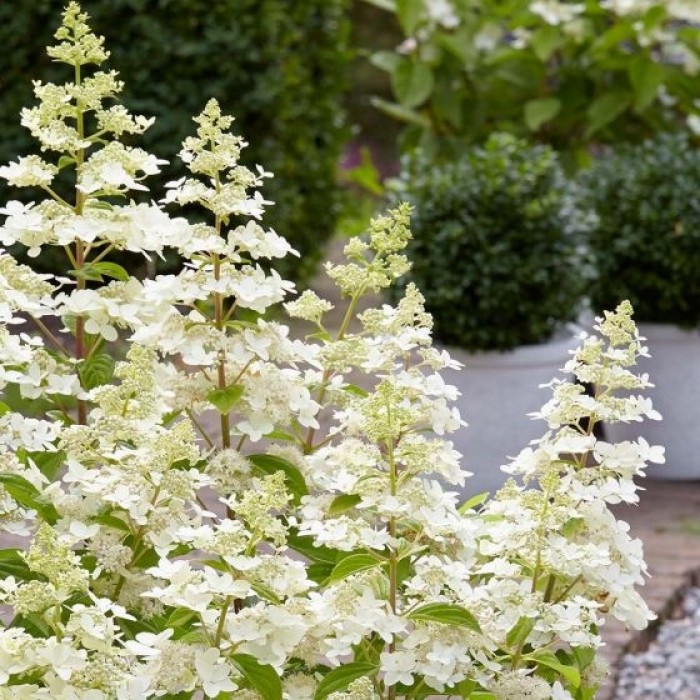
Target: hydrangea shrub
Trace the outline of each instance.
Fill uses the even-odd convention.
[[[294,291],[267,263],[292,252],[286,240],[259,224],[267,203],[259,190],[266,174],[238,164],[244,143],[214,100],[206,104],[180,154],[191,175],[170,185],[163,201],[134,202],[160,163],[143,150],[119,143],[121,134],[141,132],[149,123],[113,102],[120,86],[115,74],[86,68],[107,58],[101,39],[92,34],[77,4],[70,3],[50,55],[73,68],[73,80],[63,85],[35,84],[39,104],[21,115],[43,150],[0,169],[11,185],[39,187],[47,197],[34,205],[6,204],[1,243],[22,243],[35,253],[48,245],[63,247],[70,267],[66,276],[38,275],[0,252],[0,379],[6,398],[0,417],[0,528],[18,544],[0,550],[0,599],[7,613],[0,635],[0,699],[115,700],[210,698],[245,700],[381,700],[455,696],[472,700],[538,698],[589,700],[605,675],[599,629],[609,615],[640,629],[653,617],[637,591],[645,571],[641,545],[611,513],[608,504],[637,501],[634,481],[648,461],[663,462],[663,450],[641,440],[614,445],[597,440],[592,431],[596,421],[659,417],[638,392],[649,384],[632,370],[636,356],[646,353],[626,303],[600,320],[596,335],[585,338],[565,370],[599,387],[594,398],[564,380],[553,380],[552,397],[539,415],[548,424],[543,440],[522,450],[509,468],[525,485],[511,481],[489,501],[482,495],[459,505],[451,489],[467,477],[448,437],[462,422],[451,402],[457,393],[438,373],[454,361],[431,345],[431,321],[417,287],[409,285],[398,304],[355,313],[361,296],[387,288],[408,266],[402,251],[410,236],[406,204],[371,222],[368,238],[348,241],[345,263],[326,267],[348,304],[342,326],[332,333],[322,322],[330,304],[309,291],[284,305],[289,315],[310,323],[310,336],[294,340],[287,326],[261,315]],[[172,247],[189,261],[180,273],[140,282],[103,259],[112,248],[159,254]],[[76,181],[73,202],[58,198],[51,185],[59,170]],[[200,206],[208,222],[193,225],[177,215],[177,205]],[[122,341],[128,349],[123,360],[111,359]],[[229,225],[233,215],[249,217],[246,225]],[[210,412],[218,414],[218,435],[211,429]]]

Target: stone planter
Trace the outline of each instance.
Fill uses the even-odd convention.
[[[652,421],[646,420],[642,423],[618,423],[604,426],[606,438],[613,442],[636,439],[642,435],[650,444],[660,444],[666,447],[666,464],[652,465],[646,470],[650,478],[674,480],[700,480],[700,331],[685,331],[673,325],[638,323],[640,336],[645,337],[651,358],[640,358],[637,371],[648,374],[656,387],[646,390],[645,394],[651,397],[655,408],[663,417],[663,421]]]
[[[579,339],[572,332],[544,344],[520,347],[504,353],[498,352],[469,353],[457,348],[448,349],[452,356],[465,365],[460,371],[444,370],[445,381],[457,386],[462,394],[458,404],[461,416],[470,425],[450,436],[456,447],[463,455],[463,467],[475,474],[468,479],[462,493],[463,499],[484,491],[494,493],[509,477],[500,468],[527,446],[529,442],[542,436],[548,428],[544,421],[530,419],[527,414],[538,411],[550,396],[547,389],[539,387],[554,378],[563,376],[560,370],[570,357],[570,351],[578,347]]]

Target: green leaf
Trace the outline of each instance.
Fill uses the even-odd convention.
[[[58,514],[53,504],[49,503],[31,482],[18,475],[14,474],[2,473],[0,476],[0,483],[5,489],[15,500],[26,508],[35,510],[43,520],[50,524],[55,524],[58,519]]]
[[[55,451],[53,452],[26,452],[24,458],[31,459],[44,476],[52,482],[65,460],[65,453],[62,451]]]
[[[481,628],[476,618],[464,607],[457,605],[445,603],[428,603],[412,610],[407,616],[410,620],[417,620],[435,622],[456,626],[464,627],[481,634]]]
[[[88,262],[79,269],[68,271],[68,274],[77,278],[85,280],[103,282],[105,277],[116,279],[120,281],[127,281],[131,278],[128,273],[122,266],[112,262],[104,261],[94,263]]]
[[[551,120],[560,112],[562,105],[561,101],[556,98],[546,98],[542,99],[531,100],[526,103],[524,109],[524,116],[527,127],[532,131],[536,131],[545,123]]]
[[[391,74],[392,89],[398,100],[404,107],[413,108],[423,103],[430,95],[433,89],[434,81],[432,70],[426,64],[414,59],[402,59]]]
[[[468,511],[477,507],[482,504],[489,498],[490,492],[483,492],[473,496],[466,501],[459,507],[458,511],[460,514],[464,514]]]
[[[371,150],[364,145],[360,150],[360,164],[343,172],[344,178],[360,187],[362,189],[376,196],[383,196],[385,192],[380,177],[379,173],[372,160]]]
[[[369,60],[372,65],[381,70],[390,73],[395,69],[401,58],[398,54],[392,51],[379,51],[372,54]]]
[[[103,525],[128,533],[131,532],[128,524],[124,520],[112,514],[101,514],[103,515],[98,515],[91,518],[91,522],[97,523]]]
[[[531,656],[536,663],[556,671],[570,683],[574,688],[578,688],[581,683],[581,678],[578,669],[564,664],[551,652],[543,651]]]
[[[38,577],[36,573],[30,570],[18,549],[2,549],[0,552],[0,578],[4,579],[10,576],[20,580],[32,580]]]
[[[355,662],[344,664],[330,671],[318,685],[314,696],[314,700],[323,700],[329,695],[335,692],[346,690],[349,684],[360,678],[375,675],[379,669],[378,665],[360,662]]]
[[[165,628],[171,628],[175,630],[181,629],[197,618],[198,614],[187,608],[179,607],[174,609],[165,622]]]
[[[292,435],[284,431],[280,430],[273,430],[272,432],[268,433],[265,437],[272,440],[278,440],[290,442],[295,442],[296,438]]]
[[[573,536],[579,532],[585,524],[585,519],[580,517],[572,517],[563,524],[561,528],[561,533],[563,537],[569,538]]]
[[[282,683],[277,673],[271,666],[260,664],[254,656],[246,654],[234,654],[230,658],[246,679],[252,688],[260,694],[260,696],[266,700],[282,700]]]
[[[358,572],[380,566],[383,562],[373,556],[368,554],[361,553],[348,556],[340,560],[332,570],[329,581],[331,583],[345,579],[348,576]]]
[[[630,62],[628,69],[630,81],[635,94],[634,106],[636,111],[640,112],[653,103],[656,98],[659,86],[663,83],[665,72],[664,68],[649,57],[645,55],[640,55]]]
[[[113,377],[114,373],[115,363],[114,359],[107,353],[97,353],[79,363],[78,370],[82,387],[88,390],[109,383]]]
[[[522,646],[534,628],[535,620],[531,618],[522,616],[507,633],[506,640],[508,647],[515,648]]]
[[[431,124],[429,119],[416,111],[395,103],[389,102],[380,98],[374,97],[369,101],[373,106],[386,114],[399,121],[415,125],[424,128],[430,128]]]
[[[75,159],[69,156],[64,155],[59,158],[57,165],[58,169],[60,170],[68,166],[72,165],[76,163]]]
[[[10,627],[20,627],[24,629],[34,637],[45,638],[51,637],[54,633],[50,626],[46,622],[38,613],[28,613],[23,615],[19,615],[14,618],[10,624]]]
[[[4,402],[0,402],[0,416],[1,416],[11,411],[10,407],[5,403]]]
[[[586,130],[586,137],[589,137],[613,121],[625,111],[629,107],[632,102],[632,96],[626,91],[620,89],[609,92],[595,100],[587,110],[589,124]]]
[[[297,502],[303,496],[308,495],[309,491],[304,478],[302,474],[296,466],[286,460],[272,455],[257,454],[248,456],[248,460],[255,466],[258,472],[266,475],[270,475],[280,471],[284,473],[287,486]]]
[[[555,26],[547,25],[534,32],[531,38],[530,43],[536,55],[542,62],[546,62],[556,50],[566,43],[566,39],[562,31]]]
[[[338,554],[337,550],[324,546],[315,546],[312,536],[301,536],[295,530],[288,533],[287,539],[288,545],[312,561],[326,563],[334,566],[337,560]]]
[[[129,273],[120,265],[116,263],[107,261],[103,261],[95,263],[90,263],[89,265],[91,269],[99,275],[126,282],[129,281],[130,277]]]
[[[595,650],[589,647],[572,647],[572,653],[577,663],[580,670],[585,670],[593,662],[596,653]]]
[[[244,388],[242,384],[235,384],[222,389],[216,389],[212,390],[207,394],[207,398],[210,403],[215,406],[220,413],[225,415],[229,413],[240,399],[244,392]]]
[[[351,394],[361,397],[366,397],[370,394],[368,391],[354,384],[348,384],[343,387],[344,391]]]
[[[417,27],[420,21],[423,9],[423,0],[396,0],[396,9],[397,17],[402,28],[407,35],[412,35]]]
[[[364,0],[369,4],[384,10],[391,12],[396,12],[396,0]]]
[[[338,515],[351,509],[361,501],[361,497],[355,494],[343,494],[336,497],[331,503],[328,510],[328,514],[332,516]]]

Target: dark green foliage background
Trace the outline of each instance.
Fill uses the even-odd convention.
[[[274,203],[264,221],[290,240],[303,256],[301,264],[295,262],[295,276],[307,277],[323,251],[323,242],[332,234],[339,206],[335,182],[337,162],[346,134],[341,106],[349,60],[347,0],[84,0],[81,7],[91,15],[94,31],[106,37],[106,45],[112,54],[106,66],[118,70],[126,85],[123,102],[134,112],[157,117],[156,123],[137,143],[172,162],[161,183],[183,173],[175,156],[184,137],[195,129],[190,118],[199,113],[210,96],[218,98],[224,111],[237,117],[234,127],[250,144],[243,157],[247,165],[259,163],[276,176],[267,182],[263,194]],[[0,163],[37,149],[19,122],[19,109],[33,103],[31,79],[63,82],[71,77],[50,62],[44,51],[60,21],[63,0],[34,0],[30,3],[0,2]],[[0,202],[18,195],[0,189]],[[152,180],[155,193],[159,186]]]
[[[413,238],[408,251],[414,267],[407,277],[416,283],[426,298],[426,307],[434,316],[436,338],[448,345],[459,346],[474,351],[511,349],[517,346],[547,341],[562,323],[575,317],[584,282],[577,264],[578,241],[574,231],[578,217],[568,196],[568,186],[556,155],[549,147],[529,145],[512,137],[501,134],[489,140],[485,146],[471,148],[444,165],[435,166],[431,160],[416,156],[404,163],[405,190],[400,193],[415,206],[412,221]]]
[[[591,249],[597,271],[597,281],[592,291],[594,310],[611,309],[623,299],[629,299],[634,306],[636,321],[676,324],[685,327],[700,326],[700,154],[685,134],[662,134],[640,145],[621,147],[599,162],[585,177],[588,195],[600,221],[591,234]]]

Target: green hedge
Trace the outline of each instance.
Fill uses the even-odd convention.
[[[407,281],[414,281],[425,296],[427,310],[433,315],[435,336],[443,343],[475,351],[507,350],[548,340],[560,326],[576,317],[584,285],[580,268],[580,251],[587,215],[578,209],[555,152],[547,146],[533,146],[504,133],[492,136],[484,146],[471,148],[455,156],[451,162],[437,165],[429,158],[418,155],[404,161],[402,197],[415,206],[412,221],[413,240],[409,244],[408,253],[413,265]]]
[[[96,33],[106,36],[106,47],[113,53],[107,66],[117,68],[126,84],[124,103],[134,111],[159,118],[139,143],[162,157],[172,159],[184,137],[194,129],[191,117],[200,112],[209,97],[218,97],[223,109],[237,117],[236,130],[251,143],[243,154],[246,164],[261,163],[276,176],[266,182],[265,197],[276,202],[265,222],[290,239],[304,256],[295,276],[306,277],[321,254],[324,241],[332,234],[338,210],[338,195],[335,184],[337,162],[346,134],[341,103],[349,60],[347,8],[349,0],[119,0],[91,0],[82,6],[91,16]],[[0,162],[5,162],[36,148],[19,122],[19,109],[33,102],[31,79],[65,81],[46,56],[44,47],[51,42],[52,28],[58,25],[64,0],[34,0],[30,3],[0,2],[0,131]],[[161,181],[181,176],[175,159]],[[17,194],[0,190],[0,202]]]
[[[585,177],[591,204],[598,216],[598,222],[591,236],[591,248],[597,272],[597,281],[592,290],[592,302],[596,311],[613,308],[621,299],[630,299],[637,321],[674,324],[685,327],[700,327],[700,153],[685,134],[663,134],[640,145],[621,147],[602,160]]]

